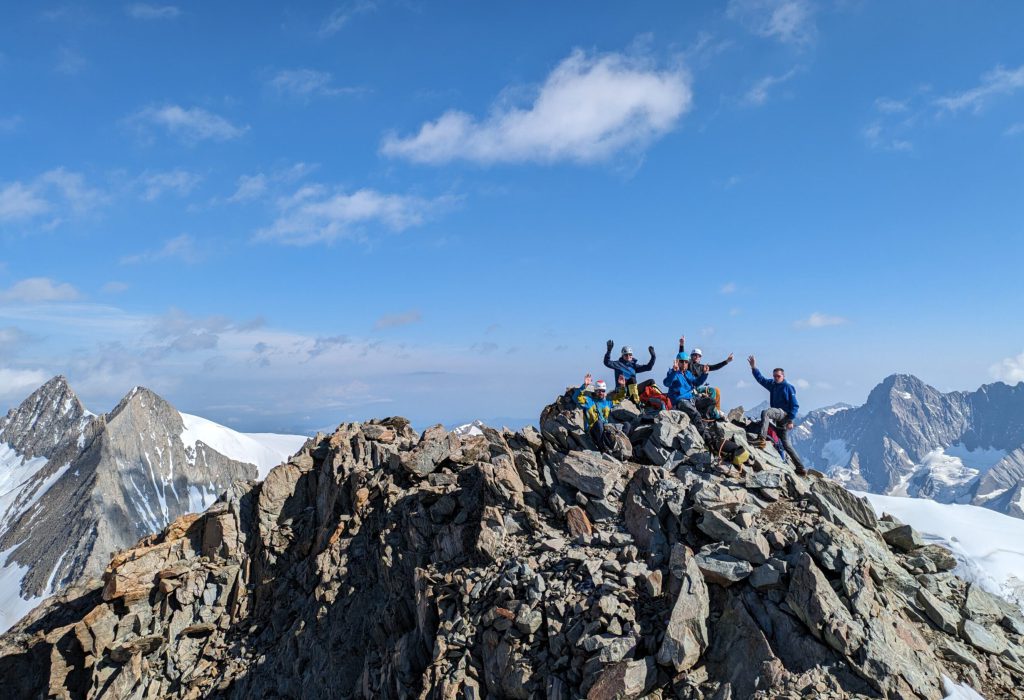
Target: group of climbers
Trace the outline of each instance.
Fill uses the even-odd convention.
[[[629,345],[622,347],[619,359],[611,360],[614,341],[608,340],[603,364],[614,371],[616,390],[609,395],[604,380],[592,385],[592,375],[588,373],[582,386],[574,392],[573,400],[584,408],[585,427],[596,447],[603,452],[612,449],[614,442],[607,426],[612,408],[628,398],[639,407],[655,410],[672,409],[683,411],[720,456],[741,453],[742,449],[731,440],[727,440],[719,422],[726,420],[721,410],[721,393],[718,388],[708,385],[709,374],[733,362],[733,353],[719,363],[702,364],[702,350],[695,348],[687,355],[684,336],[679,339],[679,351],[664,379],[667,394],[662,394],[652,379],[638,384],[637,374],[652,370],[656,359],[654,346],[647,347],[651,358],[644,364],[638,364]],[[748,429],[754,428],[756,435],[754,444],[763,449],[770,438],[792,462],[796,473],[802,475],[806,473],[801,459],[793,447],[789,436],[799,409],[795,387],[786,380],[783,368],[774,368],[771,379],[765,378],[757,368],[755,358],[752,354],[747,358],[754,379],[770,393],[769,408],[762,411],[759,424],[741,424]]]

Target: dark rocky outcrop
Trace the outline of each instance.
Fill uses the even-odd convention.
[[[942,676],[971,684],[991,700],[1015,697],[1024,682],[1024,621],[1014,607],[925,562],[943,558],[889,544],[884,536],[900,524],[875,517],[863,502],[827,480],[796,478],[773,454],[751,448],[762,472],[722,471],[695,440],[684,415],[621,413],[633,459],[612,459],[588,452],[578,413],[565,396],[544,411],[539,432],[483,429],[480,436],[417,435],[400,419],[343,424],[331,435],[321,435],[261,483],[239,481],[203,515],[186,517],[111,559],[101,581],[49,600],[0,640],[0,669],[18,697],[64,697],[511,698],[942,698]],[[728,427],[733,438],[746,444],[743,428]]]

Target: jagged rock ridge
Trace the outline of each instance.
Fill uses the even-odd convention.
[[[1019,610],[950,574],[955,562],[947,549],[922,543],[912,528],[874,514],[869,505],[830,480],[796,478],[768,452],[752,450],[762,470],[743,474],[714,467],[697,433],[680,412],[643,415],[625,405],[616,411],[621,459],[589,451],[579,412],[566,394],[543,412],[538,430],[496,431],[462,439],[437,426],[417,435],[399,418],[341,425],[333,435],[321,436],[260,483],[238,482],[202,516],[181,518],[163,532],[112,558],[100,586],[79,588],[46,603],[0,641],[0,671],[20,696],[119,697],[320,697],[695,698],[857,697],[942,698],[942,676],[970,683],[990,699],[1014,697],[1024,680],[1024,623]],[[729,428],[734,439],[746,443],[742,429]]]
[[[5,556],[0,565],[8,571],[18,567],[18,591],[5,591],[5,609],[101,574],[113,553],[160,529],[182,514],[205,509],[236,479],[256,478],[256,466],[231,459],[201,442],[184,445],[182,417],[171,405],[146,388],[134,388],[109,414],[97,416],[87,412],[62,375],[45,383],[0,422],[0,550]],[[15,610],[4,609],[5,628],[17,619]]]
[[[1024,382],[1014,386],[998,383],[982,386],[978,391],[942,393],[911,375],[891,375],[873,389],[863,406],[836,411],[832,408],[809,412],[794,432],[795,446],[810,462],[853,488],[884,494],[908,495],[983,506],[1018,517],[1024,517],[1024,500],[1020,499],[1024,485],[1024,431]],[[972,468],[957,459],[948,459],[943,451],[955,446],[963,453],[979,452],[996,455],[991,461]]]

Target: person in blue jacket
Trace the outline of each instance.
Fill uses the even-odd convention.
[[[619,384],[619,378],[624,377],[629,397],[639,406],[639,395],[636,377],[638,373],[650,371],[653,367],[655,362],[655,352],[653,346],[649,346],[650,359],[648,363],[640,365],[634,358],[632,348],[628,345],[622,347],[619,360],[611,360],[611,354],[614,347],[614,340],[608,340],[606,353],[604,357],[604,366],[614,370],[616,384]]]
[[[599,451],[603,453],[611,450],[614,446],[614,442],[606,429],[606,425],[613,407],[621,402],[626,397],[626,389],[624,376],[617,380],[618,389],[608,397],[606,383],[601,379],[593,386],[592,395],[584,393],[592,380],[592,376],[589,372],[585,377],[583,384],[573,392],[572,400],[584,409],[585,428]]]
[[[699,420],[699,415],[692,400],[696,381],[690,369],[689,359],[677,357],[673,362],[672,368],[667,372],[664,381],[673,409],[682,411],[688,415],[693,422]]]
[[[754,379],[770,393],[769,408],[762,411],[760,435],[756,446],[763,448],[767,442],[767,433],[769,425],[773,426],[781,441],[785,452],[793,462],[795,474],[804,475],[806,471],[800,458],[791,444],[788,433],[792,430],[799,408],[795,387],[785,380],[785,371],[778,367],[773,370],[773,380],[766,379],[757,368],[755,358],[752,354],[748,359]]]

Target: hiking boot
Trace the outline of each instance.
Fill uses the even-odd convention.
[[[767,441],[764,437],[759,437],[755,439],[753,444],[760,449],[765,449],[767,445]]]
[[[754,472],[759,472],[763,471],[764,467],[759,463],[758,462],[754,462],[751,466],[751,467]]]
[[[795,474],[801,476],[806,476],[807,472],[805,468],[801,466],[796,466],[794,469]]]

